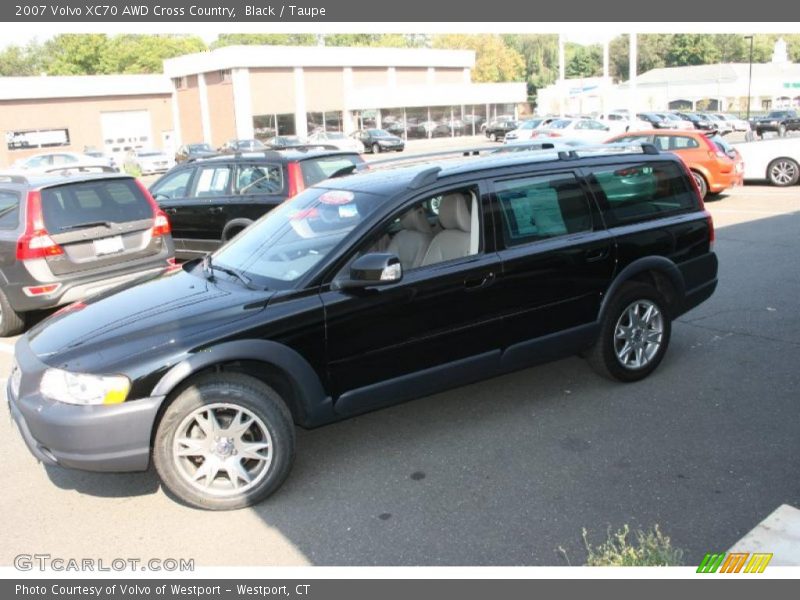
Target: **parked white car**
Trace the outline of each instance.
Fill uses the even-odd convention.
[[[607,139],[612,135],[610,128],[599,121],[593,119],[577,118],[572,118],[568,119],[558,119],[552,122],[545,128],[537,130],[537,137],[565,137],[581,139],[591,143],[601,143]]]
[[[504,137],[504,144],[513,143],[522,140],[529,140],[536,137],[538,130],[545,127],[557,119],[552,117],[538,117],[520,121],[516,129],[508,132]]]
[[[142,175],[164,173],[176,165],[174,157],[161,150],[136,148],[129,150],[125,157],[124,166],[136,166]]]
[[[340,149],[363,153],[365,150],[364,145],[358,140],[351,138],[340,132],[335,132],[317,131],[308,136],[307,141],[310,144],[322,144],[334,146]]]
[[[769,139],[734,144],[734,148],[738,150],[744,162],[744,180],[768,180],[771,184],[783,187],[797,184],[800,179],[800,138],[773,138]]]
[[[664,118],[664,120],[670,125],[670,129],[685,130],[695,130],[694,124],[689,121],[683,119],[677,115],[670,112],[665,112],[663,113],[655,113]],[[652,129],[651,125],[648,129]]]
[[[743,119],[738,118],[733,115],[726,113],[713,113],[713,115],[727,122],[731,127],[733,131],[742,132],[747,132],[751,130],[749,122]]]
[[[79,169],[89,169],[97,167],[114,167],[113,161],[104,157],[100,158],[73,152],[52,152],[36,154],[16,161],[5,171],[12,173],[41,174],[62,170]]]
[[[648,130],[652,128],[652,124],[637,118],[629,119],[627,111],[614,111],[607,113],[601,113],[593,118],[609,127],[609,134],[617,134],[632,131],[637,131]]]

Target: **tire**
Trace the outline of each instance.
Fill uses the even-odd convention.
[[[630,282],[624,284],[611,300],[601,325],[600,334],[596,343],[586,354],[589,364],[600,374],[610,379],[625,382],[634,382],[645,378],[657,368],[664,356],[668,347],[671,333],[671,320],[667,305],[660,293],[652,286],[638,282]],[[645,317],[650,306],[654,311],[644,328],[630,325],[632,316]],[[626,351],[625,346],[634,341],[633,348]],[[617,333],[634,337],[630,338],[618,337]]]
[[[163,485],[178,499],[194,507],[211,510],[232,510],[254,505],[269,496],[279,488],[290,472],[295,452],[295,433],[290,411],[278,393],[266,384],[249,376],[236,373],[214,373],[200,377],[179,393],[166,409],[158,426],[153,447],[153,462]],[[240,431],[231,431],[232,424],[246,425]],[[251,453],[252,458],[235,457],[244,452]],[[204,471],[203,465],[213,465]],[[209,418],[213,413],[216,423]]]
[[[786,135],[787,129],[785,124],[780,124],[778,128],[778,136],[781,137],[785,137]]]
[[[381,149],[378,143],[374,143],[371,148],[373,154],[379,154],[381,151]]]
[[[25,315],[14,310],[10,304],[7,297],[4,292],[0,289],[0,337],[8,337],[16,335],[22,332],[25,326]]]
[[[800,167],[796,161],[790,158],[779,158],[772,161],[769,165],[767,171],[767,178],[773,186],[785,187],[795,185],[800,179]]]
[[[498,139],[497,135],[495,133],[491,133],[489,137],[490,141],[492,142],[496,142]]]
[[[705,198],[708,193],[708,186],[704,176],[699,173],[692,171],[692,175],[699,188],[701,198]]]

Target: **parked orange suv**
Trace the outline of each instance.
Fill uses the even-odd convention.
[[[609,139],[605,143],[649,142],[654,144],[659,150],[673,152],[683,160],[690,170],[703,197],[709,194],[716,195],[731,187],[741,185],[743,181],[744,163],[738,152],[720,136],[699,131],[667,130],[646,130],[622,134]]]

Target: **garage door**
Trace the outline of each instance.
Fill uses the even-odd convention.
[[[150,114],[148,110],[137,110],[133,111],[125,111],[105,112],[101,113],[101,127],[104,143],[104,149],[106,153],[117,154],[133,148],[153,147],[153,143]]]

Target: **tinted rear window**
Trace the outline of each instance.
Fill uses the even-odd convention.
[[[67,228],[85,223],[104,222],[121,223],[153,218],[153,211],[148,201],[139,189],[134,180],[127,179],[84,182],[42,190],[42,205],[45,227],[50,233],[56,233]]]
[[[302,172],[305,186],[309,187],[324,180],[329,178],[341,170],[351,166],[360,164],[364,161],[357,155],[337,155],[308,159],[300,162]]]
[[[590,178],[597,195],[607,200],[607,219],[610,225],[620,225],[693,210],[697,208],[697,199],[686,177],[678,165],[674,163],[647,163],[624,165],[595,169]]]
[[[16,192],[0,190],[0,229],[16,229],[19,222],[19,196]]]

